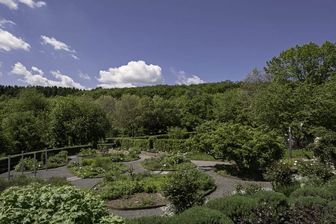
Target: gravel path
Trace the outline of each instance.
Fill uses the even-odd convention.
[[[43,179],[49,179],[52,177],[64,177],[75,186],[82,189],[90,189],[102,180],[102,178],[89,178],[83,179],[74,175],[66,166],[62,166],[62,167],[48,169],[46,170],[37,170],[36,175],[36,177]],[[20,176],[22,175],[22,172],[17,172],[13,170],[12,172],[11,170],[11,178],[15,177]],[[69,163],[72,163],[77,161],[77,157],[75,156],[70,156],[69,159],[70,159]],[[34,173],[32,172],[23,172],[23,175],[33,177],[34,177]],[[1,173],[0,177],[4,178],[8,178],[8,173]]]
[[[192,160],[191,162],[195,164],[198,168],[214,178],[217,189],[213,192],[207,197],[209,199],[218,198],[230,195],[235,189],[235,186],[239,183],[243,185],[250,184],[258,184],[265,188],[271,188],[271,184],[268,182],[244,181],[236,178],[222,176],[218,174],[214,171],[214,166],[217,164],[230,164],[226,162],[212,161],[208,161]],[[51,177],[65,177],[69,181],[75,186],[84,189],[90,189],[102,180],[102,178],[92,178],[82,179],[73,175],[65,165],[64,167],[55,168],[46,170],[41,170],[37,171],[37,177],[44,179],[47,179]],[[124,217],[129,218],[134,218],[146,216],[159,216],[164,214],[165,206],[160,208],[149,209],[131,210],[116,210],[110,209],[109,211],[114,214]],[[141,153],[139,160],[127,162],[122,162],[129,167],[133,168],[135,173],[143,173],[147,171],[142,167],[141,162],[148,158],[154,157],[157,155],[146,153]],[[21,175],[21,172],[12,171],[11,174],[12,177]],[[76,155],[70,158],[70,163],[77,161]],[[25,175],[30,176],[34,176],[34,173],[30,172],[24,172]],[[0,175],[0,177],[7,178],[7,172]]]

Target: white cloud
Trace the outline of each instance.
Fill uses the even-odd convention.
[[[23,4],[31,8],[39,8],[44,6],[47,4],[43,1],[25,0],[0,0],[0,4],[2,4],[6,6],[11,9],[16,10],[19,8],[19,3]]]
[[[3,75],[3,74],[1,70],[2,66],[3,63],[0,61],[0,79]]]
[[[109,68],[107,71],[103,70],[100,71],[98,81],[102,83],[99,86],[107,88],[115,87],[119,88],[124,87],[133,87],[139,85],[148,85],[158,84],[163,82],[162,70],[160,66],[157,65],[147,64],[143,61],[139,60],[140,61],[130,61],[127,65],[119,66],[121,67]]]
[[[78,72],[80,73],[78,74],[81,79],[87,80],[91,80],[90,76],[87,74],[82,72]]]
[[[180,85],[184,85],[201,84],[206,82],[199,77],[200,76],[194,75],[187,75],[184,71],[180,71],[176,72],[173,69],[173,72],[177,75],[177,79],[176,84]]]
[[[62,74],[58,71],[51,71],[50,73],[54,76],[56,80],[50,80],[44,76],[44,72],[40,69],[33,66],[29,71],[22,63],[18,62],[12,67],[12,69],[11,73],[15,75],[22,76],[23,80],[19,79],[30,85],[37,86],[51,86],[68,87],[72,87],[82,89],[86,88],[84,87],[78,83],[77,83],[70,77],[66,75]]]
[[[14,35],[2,29],[0,29],[0,50],[9,51],[16,49],[22,49],[26,51],[29,51],[30,47],[31,46],[22,39],[22,38],[14,36]]]
[[[4,28],[8,25],[16,25],[13,21],[4,19],[0,19],[0,28]]]
[[[63,42],[58,40],[53,37],[49,37],[44,35],[41,35],[42,42],[40,42],[44,45],[49,45],[53,47],[56,51],[64,51],[69,52],[71,57],[77,60],[79,60],[79,58],[75,55],[76,53],[76,51],[72,49],[71,48],[70,46]]]

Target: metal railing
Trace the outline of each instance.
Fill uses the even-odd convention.
[[[44,168],[47,172],[48,168],[48,156],[51,152],[60,151],[67,151],[69,152],[70,150],[88,148],[92,147],[91,143],[86,145],[69,146],[65,147],[59,148],[46,149],[37,151],[29,152],[23,152],[19,154],[9,155],[0,158],[0,163],[4,164],[3,160],[4,161],[7,160],[7,164],[5,169],[2,169],[2,171],[7,170],[8,175],[7,176],[8,180],[10,180],[11,176],[11,171],[12,167],[15,167],[19,162],[21,160],[26,156],[30,156],[29,157],[33,156],[34,161],[37,161],[37,154],[40,154],[42,158],[43,156],[44,158]],[[37,167],[35,163],[33,172],[35,177],[37,172]],[[14,160],[16,158],[21,158],[19,161],[18,159]],[[20,171],[23,173],[23,170]],[[0,172],[3,173],[7,173],[5,172]]]

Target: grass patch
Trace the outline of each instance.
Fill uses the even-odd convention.
[[[314,155],[313,151],[305,149],[294,149],[296,150],[292,150],[292,158],[302,158],[311,159],[315,156]],[[287,150],[285,151],[285,155],[284,157],[285,159],[289,159],[290,158],[289,153],[289,151]]]

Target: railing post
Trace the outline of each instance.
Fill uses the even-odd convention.
[[[36,153],[34,153],[34,176],[36,179],[36,175],[37,171],[36,173],[37,169],[37,166]]]
[[[10,180],[11,166],[11,159],[9,155],[8,157],[8,180]]]
[[[24,169],[23,171],[24,168],[21,164],[21,175],[23,175]],[[23,163],[23,151],[21,151],[21,160]]]
[[[48,167],[47,168],[48,165],[47,160],[48,162],[47,150],[46,148],[45,153],[45,171],[47,171]]]

